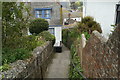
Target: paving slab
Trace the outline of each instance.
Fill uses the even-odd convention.
[[[66,78],[67,80],[68,76],[70,63],[70,52],[68,48],[66,48],[63,44],[62,49],[62,53],[55,53],[55,54],[52,61],[50,65],[48,66],[47,71],[44,78]]]

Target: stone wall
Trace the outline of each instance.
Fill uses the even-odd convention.
[[[48,42],[43,46],[42,46],[35,48],[32,54],[33,54],[33,57],[29,59],[25,60],[19,60],[11,64],[10,63],[11,67],[8,71],[2,72],[0,72],[0,76],[1,74],[3,78],[23,78],[21,79],[30,78],[43,78],[43,77],[45,74],[47,67],[49,63],[52,58],[53,52],[53,47],[52,42]]]
[[[87,42],[85,48],[83,48],[82,53],[82,67],[84,71],[84,75],[88,78],[116,78],[120,77],[120,69],[119,71],[120,63],[119,55],[120,51],[120,26],[118,26],[112,34],[110,38],[107,40],[102,36],[101,35],[101,34],[96,31],[93,32],[90,38]],[[79,52],[78,53],[79,55]]]

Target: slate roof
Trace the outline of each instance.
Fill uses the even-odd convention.
[[[72,18],[81,17],[81,12],[70,12],[71,16],[70,17]],[[64,16],[64,18],[68,18],[68,14],[70,13],[65,13]]]

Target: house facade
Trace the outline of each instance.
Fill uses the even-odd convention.
[[[57,2],[31,2],[31,12],[33,15],[32,19],[33,18],[42,18],[47,20],[49,24],[49,32],[54,35],[55,35],[56,39],[55,43],[60,43],[62,40],[62,21],[61,23],[62,19],[62,13],[61,9],[62,11],[62,6]]]
[[[120,0],[84,0],[83,7],[83,17],[86,16],[90,16],[94,17],[95,20],[100,23],[103,33],[102,32],[103,36],[106,36],[104,37],[108,38],[110,33],[112,32],[110,31],[114,29],[113,28],[111,25],[114,25],[118,23],[119,21],[120,23],[120,15],[118,14],[120,14],[117,10],[118,5]]]

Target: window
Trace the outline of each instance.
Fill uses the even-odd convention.
[[[49,18],[50,16],[50,12],[52,11],[48,10],[43,11],[46,13],[44,13],[44,17],[45,17]]]
[[[49,28],[49,32],[54,35],[54,28]]]
[[[36,12],[36,16],[37,18],[41,18],[42,16],[42,10],[37,10]]]
[[[40,18],[49,19],[51,18],[51,8],[39,8],[35,9],[35,14],[36,18]]]
[[[120,4],[117,4],[116,15],[116,25],[119,24],[120,24]]]

